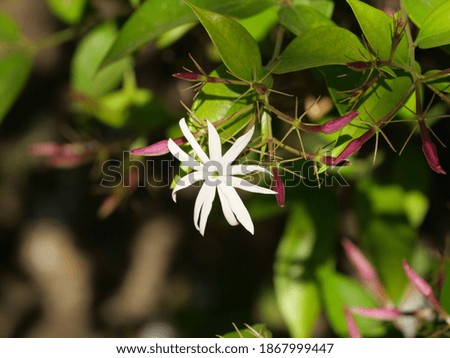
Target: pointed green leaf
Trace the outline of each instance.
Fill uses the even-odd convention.
[[[356,61],[365,61],[368,57],[368,53],[357,37],[351,32],[343,28],[335,26],[325,26],[312,29],[301,34],[291,42],[279,57],[279,61],[273,71],[274,73],[279,74],[297,71],[305,69],[335,64],[343,65],[349,62]]]
[[[11,43],[16,42],[20,39],[21,35],[20,29],[16,23],[11,17],[4,13],[0,11],[0,45],[1,46],[1,42],[6,42]],[[0,47],[1,51],[2,47]]]
[[[305,5],[316,10],[326,17],[331,19],[333,12],[334,8],[334,4],[333,0],[292,0],[292,3],[294,7],[297,5]],[[289,2],[286,2],[288,5],[289,7]]]
[[[257,42],[262,41],[275,26],[277,23],[277,7],[273,6],[253,16],[240,20],[241,25],[243,25],[246,29]]]
[[[449,0],[404,0],[404,5],[409,17],[414,23],[416,25],[421,28],[426,18],[439,6]]]
[[[105,67],[98,71],[100,64],[117,36],[116,24],[109,22],[105,22],[96,27],[83,38],[75,52],[71,68],[72,84],[73,89],[86,95],[96,97],[104,94],[118,86],[122,80],[125,72],[131,65],[131,60],[129,57]]]
[[[291,7],[282,7],[279,11],[278,15],[280,24],[290,31],[295,35],[299,35],[304,32],[313,28],[330,25],[334,25],[333,21],[312,7],[301,4]]]
[[[196,22],[196,16],[184,1],[176,0],[147,0],[136,10],[121,29],[118,37],[105,59],[105,64],[113,62],[131,53],[143,45],[155,39],[159,36],[168,31],[187,23]],[[256,14],[273,5],[273,0],[225,0],[221,1],[213,0],[191,0],[190,3],[200,7],[205,8],[218,13],[243,18]]]
[[[416,41],[417,41],[419,47],[424,49],[436,47],[445,45],[450,44],[450,23],[449,19],[450,9],[450,1],[446,1],[446,2],[437,7],[425,20],[421,29],[420,30]]]
[[[426,84],[436,89],[441,92],[450,93],[450,74],[447,74],[440,77],[439,77],[426,81]],[[424,77],[430,76],[440,72],[442,72],[438,70],[430,70],[424,74]]]
[[[347,277],[328,268],[323,268],[319,274],[322,293],[327,317],[335,333],[342,337],[348,337],[348,330],[344,313],[344,307],[376,307],[377,303],[370,293],[361,285],[355,281]],[[381,336],[386,332],[386,328],[382,322],[377,320],[366,318],[354,314],[354,318],[362,335],[372,337]]]
[[[388,60],[389,58],[392,46],[392,39],[394,20],[384,12],[358,0],[347,0],[352,9],[365,36],[374,53],[382,60]],[[408,50],[405,36],[403,36],[395,52],[394,58],[402,63],[407,63],[408,55]]]
[[[237,77],[250,81],[260,78],[262,74],[262,64],[261,55],[257,44],[255,40],[244,27],[232,18],[194,6],[190,5],[200,21],[205,28],[229,71]]]
[[[81,19],[87,2],[86,0],[47,0],[48,5],[56,16],[62,20],[70,24],[74,24],[78,23]]]

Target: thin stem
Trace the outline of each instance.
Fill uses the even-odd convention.
[[[56,47],[73,39],[77,32],[75,28],[68,28],[52,35],[32,45],[32,52],[38,52],[48,48]]]

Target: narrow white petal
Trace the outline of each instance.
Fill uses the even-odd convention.
[[[205,229],[208,217],[211,211],[216,191],[216,187],[214,186],[203,185],[202,188],[205,187],[206,189],[205,199],[202,206],[201,211],[200,217],[199,230],[202,236],[204,236]]]
[[[208,130],[208,135],[209,153],[209,157],[211,161],[215,161],[220,162],[222,157],[222,147],[220,137],[217,131],[213,125],[208,121],[207,120]]]
[[[231,185],[233,187],[237,188],[250,192],[264,194],[277,194],[277,192],[273,191],[273,190],[255,185],[244,179],[230,176],[231,177],[228,177],[224,180],[227,185]]]
[[[200,230],[199,223],[199,219],[201,211],[209,192],[209,188],[207,185],[203,184],[197,196],[194,207],[194,215],[193,213],[194,224],[197,230]]]
[[[221,205],[223,213],[227,221],[230,225],[235,226],[239,224],[233,212],[226,196],[223,190],[221,185],[218,185],[218,192]]]
[[[249,213],[241,199],[234,188],[223,183],[219,185],[221,190],[223,190],[223,193],[226,198],[227,199],[231,209],[239,222],[252,234],[254,234],[254,226]]]
[[[233,162],[239,155],[244,149],[250,141],[253,135],[254,131],[254,125],[250,130],[250,131],[245,134],[237,139],[230,149],[226,152],[222,158],[222,164],[225,166]]]
[[[183,118],[179,121],[179,125],[185,137],[188,141],[198,158],[204,163],[210,160],[201,147],[197,142],[195,138],[189,129],[184,118]]]
[[[231,173],[226,173],[229,175],[246,175],[251,173],[255,171],[262,172],[271,175],[270,171],[260,166],[256,165],[247,165],[244,164],[240,165],[233,165],[229,168],[231,168]]]
[[[201,167],[201,164],[189,155],[182,149],[171,139],[169,139],[168,142],[168,146],[169,150],[173,156],[174,156],[180,161],[182,166],[187,166],[194,169],[197,169]]]
[[[195,171],[186,175],[179,179],[172,192],[172,198],[175,203],[176,201],[176,193],[180,190],[184,189],[190,186],[196,182],[203,179],[203,172],[201,171]]]

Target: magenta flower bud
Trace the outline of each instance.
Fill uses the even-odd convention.
[[[402,315],[402,313],[398,310],[394,308],[372,308],[356,307],[352,307],[351,310],[352,313],[360,315],[366,317],[381,320],[394,320]]]
[[[431,169],[438,173],[442,174],[446,174],[446,173],[441,166],[439,160],[436,147],[432,141],[430,135],[429,130],[423,120],[420,120],[419,123],[420,134],[422,141],[422,149],[426,158]]]
[[[28,153],[33,156],[41,156],[47,158],[47,165],[54,167],[67,168],[74,167],[82,164],[93,156],[92,148],[88,149],[88,145],[81,143],[75,143],[61,144],[50,142],[46,142],[42,143],[38,143],[28,146]]]
[[[343,160],[347,158],[359,150],[365,142],[371,138],[374,133],[374,128],[371,128],[365,133],[359,137],[349,142],[349,143],[344,149],[338,156],[337,159],[339,160]]]
[[[346,307],[344,307],[344,313],[347,326],[350,338],[361,338],[362,336],[357,325],[355,320],[354,319],[350,310]]]
[[[277,192],[276,197],[277,202],[280,207],[284,207],[285,203],[285,187],[283,182],[279,174],[278,168],[273,166],[272,170],[274,183],[273,184],[273,190]]]
[[[360,114],[356,111],[352,111],[338,118],[331,120],[328,121],[320,126],[322,132],[326,134],[330,134],[338,131],[343,128],[348,124],[349,124],[352,119],[353,119]]]
[[[347,166],[351,164],[350,161],[346,160],[338,160],[337,158],[330,156],[324,156],[320,158],[320,160],[321,162],[329,166]]]
[[[356,71],[363,71],[371,68],[371,64],[370,62],[358,61],[353,61],[355,62],[350,62],[346,64],[348,68],[349,68]]]
[[[158,156],[163,155],[169,153],[168,143],[168,139],[165,139],[157,142],[148,146],[142,148],[138,148],[131,151],[131,154],[135,155],[146,156]],[[179,145],[186,143],[186,139],[184,138],[177,138],[172,140]]]
[[[349,240],[344,240],[342,244],[343,244],[344,249],[347,256],[355,268],[357,272],[356,272],[361,281],[367,286],[380,301],[384,303],[388,301],[386,293],[382,284],[374,267],[360,250]]]
[[[182,73],[176,73],[172,75],[173,77],[184,80],[192,82],[204,81],[205,80],[205,76],[199,74],[194,72],[184,72]]]
[[[424,296],[437,311],[445,316],[449,316],[448,315],[438,301],[434,294],[431,286],[412,269],[409,265],[406,260],[403,260],[403,267],[406,274],[411,284]]]

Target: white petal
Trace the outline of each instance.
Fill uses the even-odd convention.
[[[171,153],[173,155],[181,162],[182,166],[187,166],[194,169],[198,169],[203,165],[197,161],[189,155],[182,149],[171,139],[169,139],[168,142],[168,146],[169,150]]]
[[[196,224],[197,229],[198,229],[203,237],[208,217],[210,213],[215,196],[216,190],[215,186],[202,185],[201,192],[201,198],[200,196],[200,192],[195,204],[194,213],[194,223],[198,222],[198,215],[200,211],[200,220],[199,224]],[[199,200],[199,204],[197,204],[197,200]]]
[[[256,165],[247,165],[244,164],[240,165],[233,165],[229,168],[231,168],[230,172],[232,173],[226,173],[229,175],[246,175],[251,173],[255,171],[263,172],[267,174],[271,175],[270,171],[260,166]]]
[[[273,191],[273,190],[255,185],[244,179],[230,176],[224,179],[224,180],[226,184],[249,192],[264,194],[277,194],[277,192]]]
[[[218,185],[218,192],[221,205],[223,213],[227,221],[230,225],[235,226],[239,224],[233,212],[226,196],[223,190],[221,185]]]
[[[208,121],[207,120],[208,130],[208,135],[209,153],[209,157],[211,161],[215,161],[220,162],[222,157],[222,147],[220,137],[217,131],[213,125]]]
[[[254,226],[249,213],[236,191],[233,187],[227,186],[223,183],[219,185],[221,190],[223,190],[223,193],[226,198],[227,199],[231,209],[239,222],[252,234],[254,234]]]
[[[185,137],[188,141],[198,158],[204,163],[210,160],[201,147],[197,142],[195,138],[191,132],[190,131],[186,123],[184,118],[183,118],[179,121],[179,125]]]
[[[176,194],[178,191],[186,188],[198,181],[203,179],[203,172],[201,171],[195,171],[191,173],[187,175],[186,175],[179,179],[172,192],[172,198],[175,203],[176,201]]]
[[[222,158],[222,164],[225,166],[233,162],[239,155],[244,149],[250,141],[253,135],[254,131],[254,125],[246,134],[238,138],[231,148],[226,152]]]

